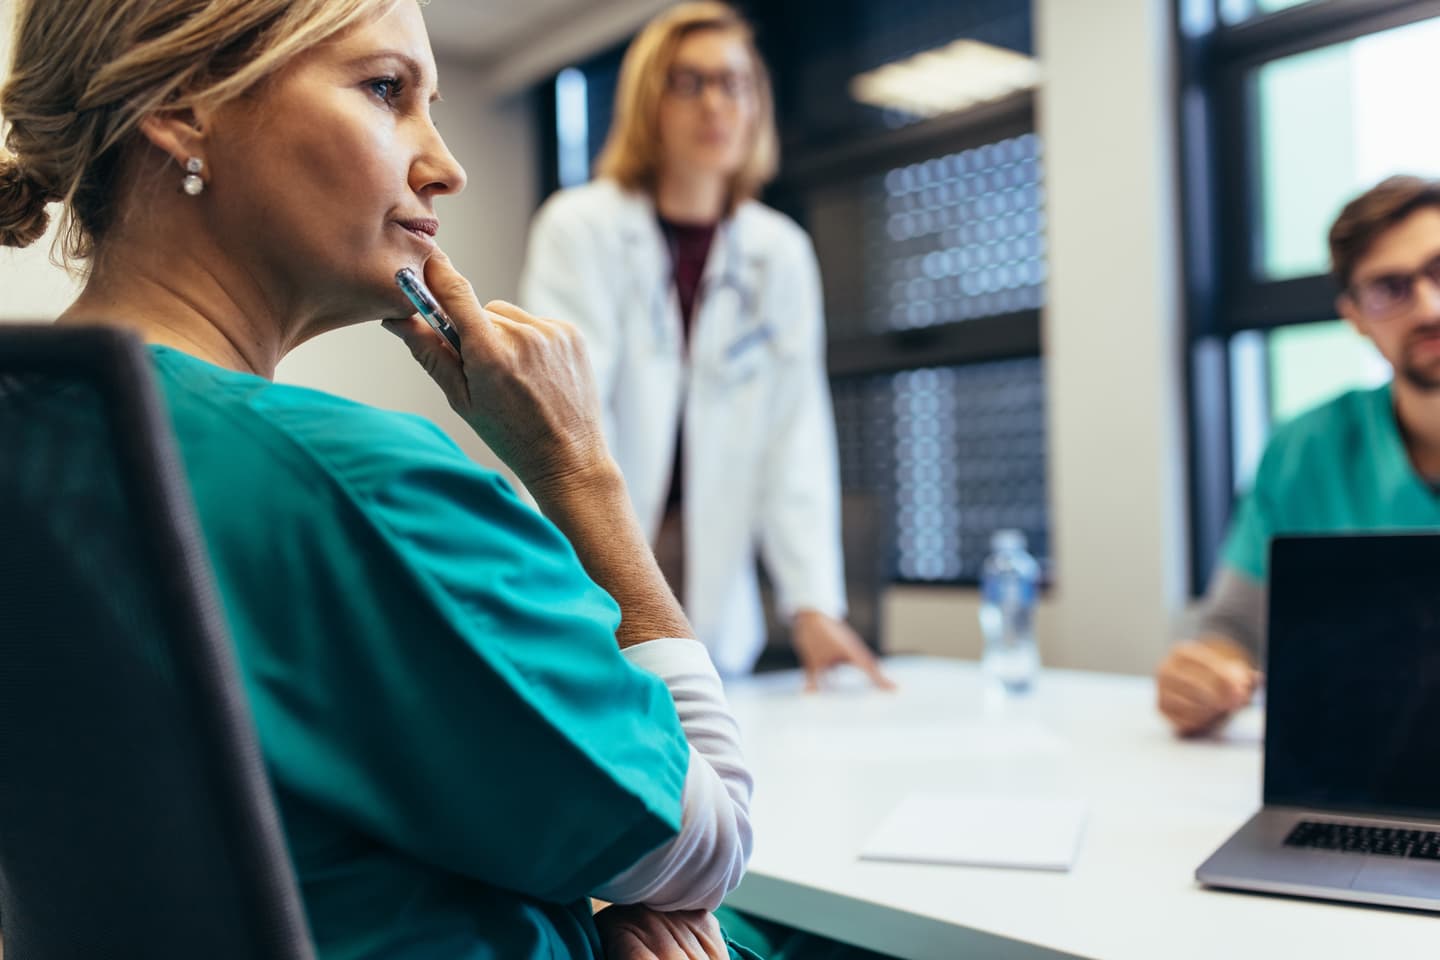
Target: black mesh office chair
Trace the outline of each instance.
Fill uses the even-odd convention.
[[[197,523],[144,347],[132,337],[113,330],[0,325],[0,918],[5,960],[57,960],[135,957],[150,960],[296,960],[314,955]]]

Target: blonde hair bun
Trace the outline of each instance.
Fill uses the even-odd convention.
[[[43,236],[49,224],[49,214],[46,208],[49,201],[49,192],[27,174],[13,157],[0,156],[0,246],[22,248],[31,244]]]

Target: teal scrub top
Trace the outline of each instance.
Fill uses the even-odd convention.
[[[565,538],[494,473],[474,463],[427,421],[218,368],[169,348],[151,350],[212,561],[313,934],[323,958],[586,958],[601,954],[586,895],[678,832],[689,751],[666,686],[621,657],[615,639],[619,608],[587,577]]]
[[[1351,391],[1296,418],[1276,431],[1265,451],[1252,488],[1235,515],[1223,554],[1224,564],[1258,581],[1266,580],[1270,538],[1280,534],[1440,528],[1440,495],[1413,469],[1400,434],[1389,384],[1376,389]]]

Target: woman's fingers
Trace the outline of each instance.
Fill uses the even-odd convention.
[[[635,931],[627,929],[618,932],[606,951],[608,960],[663,960]]]
[[[456,328],[460,341],[459,357],[419,316],[386,323],[386,328],[404,340],[417,361],[443,389],[451,406],[527,486],[549,483],[554,478],[579,474],[607,460],[598,398],[580,334],[573,324],[534,316],[503,300],[481,307],[469,282],[458,272],[443,251],[437,250],[425,264],[425,281]]]
[[[495,317],[482,307],[471,283],[458,271],[445,253],[437,248],[424,265],[425,283],[450,318],[460,339],[462,353],[477,356],[489,355],[494,335],[493,324]]]
[[[713,914],[703,911],[686,911],[682,916],[690,936],[697,960],[727,960],[729,953],[718,921]]]
[[[660,912],[636,905],[608,907],[596,914],[595,921],[608,957],[616,960],[727,960],[729,952],[717,921],[712,914],[702,911]]]
[[[436,248],[424,265],[424,278],[426,284],[442,305],[452,316],[456,313],[474,314],[480,312],[480,305],[472,285],[455,267],[443,250]]]
[[[389,319],[382,322],[383,328],[400,338],[406,344],[414,358],[426,372],[442,389],[453,407],[465,393],[465,379],[461,362],[444,338],[417,314],[404,319]]]

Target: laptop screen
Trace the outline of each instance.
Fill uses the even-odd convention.
[[[1266,706],[1265,803],[1432,816],[1440,812],[1440,534],[1398,534],[1387,536],[1278,537],[1272,544]]]

